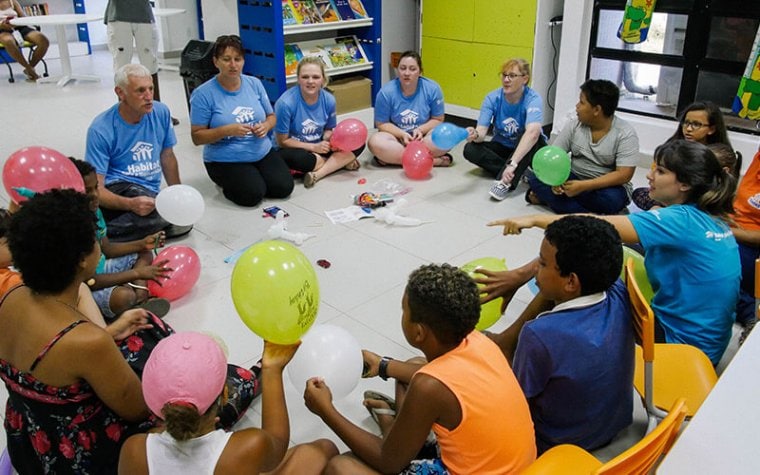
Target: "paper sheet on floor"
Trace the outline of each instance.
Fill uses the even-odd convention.
[[[357,206],[350,206],[348,207],[329,211],[325,211],[326,216],[328,217],[333,224],[340,224],[357,221],[363,218],[369,218],[373,217],[370,209]]]

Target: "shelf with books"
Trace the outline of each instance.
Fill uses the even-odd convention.
[[[293,51],[286,50],[286,44],[297,45],[314,43],[334,45],[338,38],[351,37],[362,52],[362,63],[340,65],[334,68],[326,62],[331,77],[352,73],[356,73],[371,80],[373,99],[381,85],[381,19],[382,9],[381,0],[238,0],[239,31],[245,50],[245,62],[244,73],[256,76],[262,81],[271,101],[275,101],[295,80],[295,68],[299,59]]]

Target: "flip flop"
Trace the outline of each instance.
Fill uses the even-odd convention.
[[[436,157],[442,160],[442,162],[438,165],[436,166],[440,167],[444,167],[444,168],[453,166],[454,162],[453,156],[449,153],[445,153],[439,157]]]
[[[379,425],[379,416],[383,415],[390,416],[396,416],[396,404],[394,399],[382,393],[371,390],[366,390],[363,395],[365,400],[378,400],[387,403],[389,407],[388,409],[371,407],[365,405],[373,420]]]
[[[389,166],[389,164],[381,160],[376,156],[373,156],[372,158],[376,166],[381,167],[385,167]]]
[[[163,298],[151,297],[145,301],[135,306],[134,308],[140,308],[144,309],[159,318],[162,318],[167,315],[169,311],[171,306],[168,300]]]
[[[344,166],[345,169],[349,171],[354,171],[360,169],[361,165],[357,159],[354,159],[353,161]]]

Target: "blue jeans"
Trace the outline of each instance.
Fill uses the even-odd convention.
[[[571,198],[564,195],[557,195],[553,193],[551,187],[543,183],[537,177],[533,176],[529,178],[530,190],[534,192],[538,199],[553,211],[558,214],[586,213],[603,214],[617,214],[631,202],[625,189],[622,185],[598,189],[582,193]],[[578,180],[577,176],[571,173],[568,180]]]
[[[156,210],[145,216],[141,216],[129,211],[105,209],[101,208],[107,227],[107,234],[110,240],[117,242],[131,241],[139,239],[167,228],[171,224],[162,218]],[[152,198],[156,197],[157,193],[140,185],[124,181],[106,185],[107,189],[113,193],[126,197],[148,196]]]
[[[744,326],[756,319],[755,310],[754,284],[755,278],[755,261],[760,255],[760,248],[738,243],[738,247],[741,266],[741,278],[739,299],[736,308],[736,322]]]

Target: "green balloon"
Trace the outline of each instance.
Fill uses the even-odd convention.
[[[242,321],[255,333],[270,342],[281,344],[291,344],[297,342],[311,326],[316,318],[320,301],[319,287],[315,270],[305,255],[293,245],[282,241],[265,241],[256,244],[245,251],[238,260],[232,273],[231,282],[232,298],[236,309]]]
[[[538,150],[532,160],[532,168],[537,178],[548,186],[558,186],[563,184],[569,178],[571,167],[571,161],[567,152],[559,147],[548,145]]]
[[[472,277],[483,276],[476,271],[480,268],[492,271],[499,271],[508,270],[504,260],[494,257],[486,257],[474,260],[460,267],[460,269]],[[487,329],[498,321],[502,315],[501,312],[502,298],[498,298],[485,304],[481,305],[481,312],[479,320],[475,328],[481,331]],[[479,288],[484,287],[480,283]]]
[[[625,269],[626,263],[629,257],[633,258],[634,264],[634,277],[645,299],[649,302],[651,302],[654,292],[649,281],[644,264],[644,256],[632,249],[626,246],[623,246],[623,264],[620,276],[623,281],[625,281]]]

